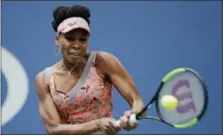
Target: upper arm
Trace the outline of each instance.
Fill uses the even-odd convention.
[[[49,88],[45,81],[44,77],[44,73],[42,72],[36,76],[36,83],[35,81],[37,95],[39,100],[39,111],[42,119],[49,133],[53,127],[60,123],[60,118],[55,105],[51,96],[50,91],[49,93]]]
[[[131,106],[134,99],[135,100],[141,100],[141,98],[138,91],[137,90],[136,86],[133,81],[131,77],[128,73],[127,71],[120,61],[114,56],[113,55],[106,52],[99,52],[97,55],[96,64],[102,71],[108,75],[112,83],[119,92],[127,101]]]

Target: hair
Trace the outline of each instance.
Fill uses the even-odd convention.
[[[61,6],[57,7],[53,10],[53,17],[52,26],[55,32],[57,32],[57,28],[61,22],[68,18],[73,17],[80,17],[86,20],[89,25],[90,25],[90,12],[89,8],[84,6],[78,5],[74,5],[70,7],[65,6]]]

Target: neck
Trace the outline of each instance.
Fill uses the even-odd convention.
[[[75,73],[77,74],[81,72],[84,68],[86,61],[86,59],[84,58],[80,60],[73,63],[70,62],[64,59],[63,61],[63,65],[65,66],[63,66],[65,70],[69,72],[68,74]]]

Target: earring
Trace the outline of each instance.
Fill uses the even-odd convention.
[[[54,51],[54,55],[57,56],[61,53],[61,48],[58,44],[57,47]]]

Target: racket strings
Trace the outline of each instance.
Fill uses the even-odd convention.
[[[184,72],[184,73],[176,75],[176,76],[165,83],[161,91],[160,90],[159,98],[161,98],[165,95],[171,95],[175,96],[178,100],[178,106],[176,109],[172,110],[171,111],[164,108],[160,103],[157,105],[159,110],[159,113],[162,119],[171,124],[181,124],[186,123],[198,117],[200,113],[201,113],[204,106],[204,92],[202,89],[202,85],[198,79],[194,74],[188,72]],[[177,90],[173,90],[175,89],[177,85]],[[185,81],[186,85],[183,84]]]

